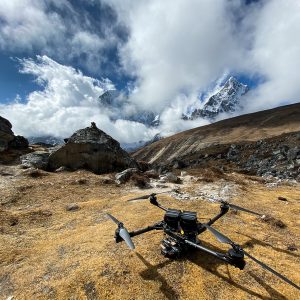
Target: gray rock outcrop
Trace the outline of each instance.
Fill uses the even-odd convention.
[[[20,157],[21,163],[22,166],[26,168],[36,168],[40,169],[47,170],[48,164],[48,160],[50,153],[46,151],[37,151],[27,154],[23,155]]]
[[[8,143],[14,139],[14,134],[11,128],[12,128],[12,126],[10,122],[6,119],[0,116],[0,152],[6,150],[8,147]]]
[[[97,128],[95,124],[91,126],[77,131],[67,140],[66,144],[61,147],[56,151],[50,154],[48,167],[49,166],[50,170],[55,170],[62,166],[64,166],[74,170],[82,168],[90,170],[97,174],[116,171],[120,171],[129,168],[137,167],[135,160],[129,156],[129,154],[121,148],[119,143],[111,137],[101,130]]]

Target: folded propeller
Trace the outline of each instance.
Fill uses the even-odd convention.
[[[219,202],[226,206],[227,206],[232,209],[237,210],[243,211],[248,213],[256,215],[261,217],[264,215],[259,213],[258,213],[254,211],[241,207],[234,204],[228,203],[227,201],[221,200],[216,200]]]
[[[124,226],[122,222],[118,221],[115,217],[108,213],[107,214],[107,215],[114,223],[118,225],[118,234],[125,242],[131,250],[134,250],[135,248],[134,244],[130,236],[128,231]]]
[[[224,243],[231,245],[233,249],[237,249],[238,251],[242,251],[242,253],[258,264],[263,268],[267,270],[275,275],[281,279],[299,290],[300,290],[300,287],[284,276],[265,264],[254,257],[247,252],[243,249],[239,245],[235,243],[229,238],[212,227],[206,224],[201,224],[205,227],[214,235],[219,242]]]
[[[141,196],[127,200],[129,202],[139,200],[145,200],[151,197],[153,197],[160,194],[163,194],[168,193],[173,191],[164,191],[166,192],[154,193],[150,194],[142,196]]]

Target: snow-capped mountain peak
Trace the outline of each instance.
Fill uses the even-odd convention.
[[[189,117],[184,116],[184,119],[195,119],[200,117],[205,118],[213,119],[221,113],[231,113],[241,108],[241,99],[243,95],[247,93],[249,89],[248,86],[241,83],[235,78],[232,75],[226,82],[222,88],[215,94],[207,99],[207,100],[204,104],[202,109],[196,109],[191,113]]]

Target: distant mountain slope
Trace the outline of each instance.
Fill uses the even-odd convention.
[[[133,155],[134,159],[142,160],[153,163],[167,162],[185,156],[195,153],[201,149],[214,145],[223,144],[234,143],[242,141],[254,141],[279,135],[285,133],[300,131],[300,103],[297,103],[272,109],[244,115],[224,120],[205,126],[196,128],[186,131],[177,134],[160,140],[136,151]]]
[[[41,136],[39,137],[28,137],[28,140],[30,144],[35,144],[42,143],[55,146],[55,145],[64,144],[64,142],[63,138],[60,138],[52,136]]]

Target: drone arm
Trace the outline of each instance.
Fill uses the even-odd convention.
[[[228,257],[223,254],[212,250],[203,246],[192,242],[188,240],[185,240],[185,243],[199,250],[201,250],[210,254],[228,263],[229,263]]]
[[[209,226],[213,224],[219,219],[227,213],[229,209],[229,206],[225,204],[222,204],[220,207],[221,210],[220,213],[213,218],[209,220],[210,221],[205,224]],[[198,234],[199,234],[205,231],[206,229],[207,228],[200,223],[198,223]]]
[[[216,221],[228,212],[229,208],[229,206],[225,204],[223,204],[220,206],[221,212],[208,222],[207,225],[209,225],[209,226],[216,222]]]
[[[134,231],[129,232],[130,237],[133,237],[150,231],[155,230],[161,230],[163,229],[163,225],[162,222],[158,222],[160,223],[157,223],[151,226],[148,226],[144,228]]]
[[[169,230],[166,230],[167,233],[171,236],[175,238],[180,240],[186,244],[191,246],[199,250],[201,250],[211,255],[216,257],[221,260],[227,262],[225,263],[233,264],[226,254],[219,253],[201,245],[195,243],[173,232]]]

